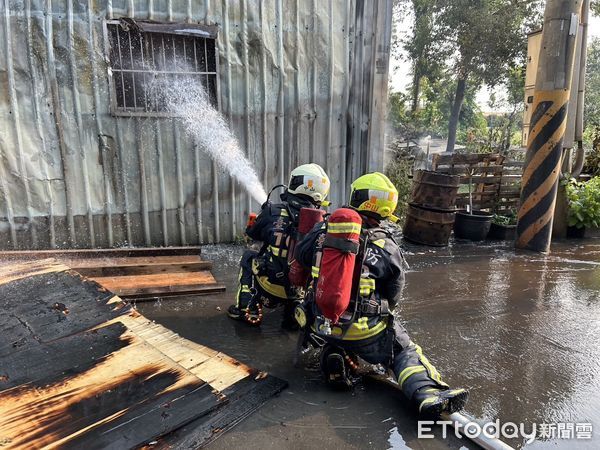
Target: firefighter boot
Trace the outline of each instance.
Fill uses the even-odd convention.
[[[351,388],[358,383],[359,378],[353,375],[345,359],[344,352],[340,349],[327,345],[322,349],[321,360],[321,369],[326,382],[330,386],[335,389],[342,390],[346,390]]]
[[[245,321],[254,325],[258,325],[262,319],[262,308],[260,304],[254,301],[254,296],[250,289],[246,289],[242,286],[238,293],[236,304],[230,305],[227,312],[229,317],[235,320]]]
[[[419,413],[420,417],[435,420],[439,419],[442,413],[446,413],[451,414],[462,409],[467,401],[469,392],[463,388],[442,390],[434,387],[423,387],[416,391],[413,398]]]

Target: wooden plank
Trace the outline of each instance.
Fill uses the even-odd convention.
[[[73,375],[75,369],[80,373],[85,372],[103,361],[109,356],[130,344],[130,340],[126,334],[127,328],[123,323],[117,320],[110,324],[94,330],[90,330],[46,343],[32,345],[3,357],[0,369],[0,391],[29,383],[39,386],[43,386],[57,379],[64,378],[66,374]]]
[[[54,273],[64,271],[69,269],[68,267],[51,259],[47,259],[45,260],[40,260],[29,263],[15,264],[0,266],[0,285],[21,279],[49,273]]]
[[[219,352],[189,341],[143,317],[101,286],[62,266],[53,265],[54,271],[48,271],[49,263],[32,262],[30,270],[22,266],[14,275],[9,268],[2,268],[4,277],[12,280],[0,285],[0,308],[7,313],[0,315],[0,352],[0,441],[3,448],[37,448],[46,447],[103,449],[139,447],[169,434],[187,424],[197,424],[189,430],[199,429],[213,437],[237,423],[286,386],[285,382],[252,369]],[[26,337],[20,345],[10,344],[15,337]],[[227,410],[230,398],[235,400],[235,406]],[[20,277],[23,272],[33,274],[27,278]]]
[[[226,292],[226,286],[222,284],[217,283],[213,285],[198,285],[176,286],[157,288],[122,290],[119,297],[129,300],[135,299],[136,302],[145,301],[155,301],[157,298],[166,299],[184,296],[189,296],[206,295],[215,293]]]
[[[162,264],[140,265],[130,265],[132,264],[98,267],[78,267],[75,263],[72,268],[81,274],[89,278],[149,275],[203,272],[212,268],[212,263],[205,261],[187,264]]]
[[[59,257],[58,260],[67,266],[73,269],[84,268],[107,267],[114,266],[129,267],[149,265],[166,265],[170,264],[174,265],[203,263],[210,263],[207,261],[203,261],[200,255],[185,255],[179,256],[174,256],[134,257],[107,257],[85,258],[77,258]]]
[[[4,312],[0,317],[0,356],[13,352],[33,342],[42,343],[84,331],[128,312],[130,307],[114,301],[114,294],[92,282],[84,279],[74,271],[38,274],[0,285],[0,309]]]
[[[503,176],[475,176],[471,178],[467,176],[461,176],[460,184],[469,184],[469,180],[471,180],[471,184],[475,185],[478,184],[497,184],[502,180]]]
[[[255,377],[258,372],[228,356],[222,353],[183,338],[159,325],[152,322],[135,312],[121,319],[133,333],[162,352],[167,356],[195,375],[207,382],[215,389],[223,391],[248,376]]]
[[[252,413],[265,404],[269,398],[279,393],[287,387],[287,382],[271,376],[267,376],[263,378],[256,379],[249,377],[237,383],[225,392],[229,401],[228,407],[215,411],[204,417],[197,419],[172,433],[160,439],[154,448],[158,450],[183,449],[195,450],[212,442],[224,433],[242,421]]]
[[[486,197],[494,197],[498,194],[494,191],[489,191],[487,192],[473,192],[472,195],[475,200],[475,198]],[[467,193],[459,193],[461,194],[457,194],[457,199],[469,199],[469,194]]]
[[[499,154],[453,154],[449,155],[437,154],[434,157],[434,165],[448,165],[480,163],[480,162],[487,161],[493,162],[497,161],[502,162],[505,158]]]
[[[523,168],[525,164],[525,162],[524,161],[520,161],[508,160],[504,162],[504,166],[507,167],[516,167]]]
[[[185,272],[180,273],[164,274],[135,275],[127,276],[100,277],[92,278],[97,283],[116,293],[123,291],[128,291],[136,289],[159,288],[165,288],[194,285],[212,285],[216,284],[216,280],[210,272],[205,270],[205,271],[189,273]]]
[[[187,255],[192,256],[201,254],[201,246],[188,246],[186,247],[164,247],[142,248],[126,248],[104,249],[68,249],[25,251],[8,251],[0,252],[0,259],[9,259],[32,260],[47,258],[83,258],[106,257],[142,257],[165,256],[171,256],[176,255],[180,256]]]
[[[488,166],[475,166],[475,167],[468,165],[456,165],[446,168],[439,168],[438,166],[438,171],[442,171],[447,174],[464,176],[468,170],[474,170],[474,175],[485,174],[502,174],[504,168],[502,165]]]
[[[69,448],[127,448],[145,443],[207,413],[219,403],[219,397],[213,394],[210,386],[175,364],[151,346],[132,337],[130,343],[90,369],[75,367],[69,371],[68,377],[59,377],[49,384],[46,379],[43,385],[29,383],[0,392],[0,407],[3,419],[0,425],[0,434],[9,444],[5,448],[36,448],[51,444]],[[186,408],[170,403],[185,399]]]

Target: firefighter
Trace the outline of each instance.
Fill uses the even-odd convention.
[[[400,249],[390,233],[380,227],[385,219],[397,220],[392,214],[397,205],[398,195],[396,188],[384,174],[376,172],[361,176],[352,183],[349,208],[359,213],[358,223],[334,224],[323,222],[315,226],[297,246],[296,259],[312,272],[312,281],[304,301],[296,310],[296,316],[306,335],[317,336],[316,342],[325,343],[321,353],[321,367],[326,381],[334,387],[351,387],[359,378],[353,373],[357,366],[356,355],[371,364],[381,364],[387,369],[391,369],[403,393],[414,406],[422,417],[438,418],[442,412],[452,413],[462,408],[468,397],[466,389],[451,389],[442,379],[440,374],[424,355],[421,348],[411,340],[394,311],[401,299],[406,264]],[[341,253],[355,251],[356,255],[350,277],[353,286],[348,305],[337,321],[326,319],[314,298],[327,294],[327,286],[319,285],[320,274],[325,278],[323,265],[343,266],[330,258],[324,258],[324,249],[336,247],[336,238],[331,239],[328,226],[337,231],[350,231],[356,226],[357,246],[353,249],[345,239],[338,247]],[[327,273],[330,280],[335,267],[330,267]]]
[[[259,251],[247,250],[241,258],[240,267],[239,286],[236,298],[236,304],[229,307],[228,314],[230,318],[256,325],[261,324],[263,307],[272,308],[282,305],[284,306],[283,328],[293,330],[299,328],[294,316],[293,301],[297,296],[297,290],[291,286],[288,280],[288,251],[297,228],[301,208],[320,208],[329,193],[330,181],[326,173],[319,165],[312,163],[301,165],[293,170],[287,187],[280,197],[281,203],[272,204],[268,201],[262,205],[262,209],[253,224],[249,224],[245,232],[250,239],[262,242],[262,246]]]

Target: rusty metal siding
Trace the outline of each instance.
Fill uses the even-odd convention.
[[[326,168],[333,182],[331,198],[335,206],[343,203],[350,180],[366,170],[382,169],[382,162],[392,0],[209,0],[0,0],[0,249],[177,245],[230,241],[242,232],[246,214],[260,207],[188,137],[176,118],[142,117],[116,117],[111,114],[111,93],[108,81],[106,20],[124,17],[161,21],[192,22],[218,26],[219,105],[266,186],[286,181],[287,174],[295,165],[313,160]]]

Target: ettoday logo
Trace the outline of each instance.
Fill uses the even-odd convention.
[[[498,420],[482,424],[472,421],[465,424],[448,420],[428,421],[418,421],[418,439],[435,439],[437,430],[434,425],[441,426],[441,437],[445,439],[449,435],[448,426],[455,429],[450,431],[458,438],[466,437],[472,439],[482,436],[491,439],[522,439],[527,445],[538,439],[542,440],[559,439],[592,439],[593,427],[591,423],[534,423],[530,424],[507,422],[502,424]]]

